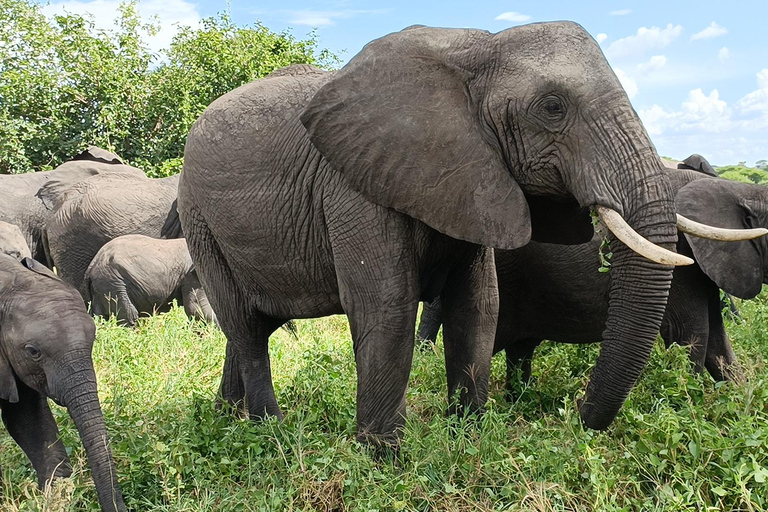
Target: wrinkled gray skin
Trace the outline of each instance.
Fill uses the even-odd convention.
[[[500,299],[500,308],[494,352],[505,350],[509,383],[514,383],[520,366],[523,380],[530,379],[532,354],[543,339],[572,343],[592,343],[601,341],[607,315],[612,272],[598,273],[601,236],[596,236],[591,242],[582,245],[565,246],[532,242],[523,248],[512,251],[495,251]],[[697,371],[707,370],[716,380],[740,380],[742,376],[723,324],[720,289],[746,300],[758,294],[763,283],[768,283],[768,241],[765,237],[743,242],[715,242],[684,235],[679,238],[677,251],[695,258],[696,265],[675,268],[668,302],[660,332],[667,346],[673,343],[690,346],[690,357]],[[677,192],[676,201],[678,212],[694,220],[736,229],[759,227],[768,228],[768,189],[762,186],[739,183],[690,172],[673,170],[669,172]],[[419,329],[419,338],[434,340],[440,325],[441,315],[439,301],[424,306]]]
[[[0,253],[9,255],[19,260],[26,257],[31,259],[31,253],[23,234],[18,226],[5,222],[0,221]]]
[[[445,350],[448,391],[464,408],[481,409],[486,400],[498,305],[493,253],[481,246],[518,248],[533,238],[557,242],[586,242],[593,234],[587,215],[576,206],[604,205],[622,213],[629,224],[652,242],[673,250],[677,239],[672,192],[651,142],[595,41],[578,24],[562,22],[521,26],[495,34],[477,30],[413,27],[371,42],[341,70],[332,74],[297,65],[237,89],[210,104],[188,135],[179,194],[179,214],[193,260],[228,342],[221,394],[231,404],[244,400],[251,418],[281,414],[274,395],[268,351],[268,336],[286,320],[345,313],[349,318],[357,367],[357,430],[359,439],[395,444],[404,421],[406,388],[411,364],[418,302],[440,296],[446,312]],[[612,421],[647,360],[661,321],[671,278],[671,268],[649,261],[616,243],[607,336],[580,411],[586,426],[603,429]]]
[[[110,241],[99,250],[86,271],[83,292],[86,302],[90,301],[92,314],[106,318],[115,313],[120,322],[132,327],[141,315],[168,311],[173,300],[183,307],[189,317],[215,322],[215,316],[197,276],[184,239],[163,240],[140,235],[125,235]]]
[[[160,238],[166,233],[164,226],[177,226],[178,218],[175,204],[179,175],[158,179],[151,179],[144,176],[114,173],[95,176],[67,189],[54,206],[54,212],[46,225],[46,250],[49,262],[55,265],[61,278],[82,292],[85,272],[92,260],[104,244],[122,235],[137,234]],[[55,183],[49,183],[41,190],[44,191]]]
[[[33,258],[42,262],[46,262],[43,238],[44,226],[51,213],[52,203],[57,195],[73,184],[100,173],[116,171],[144,175],[140,170],[123,164],[117,155],[96,147],[92,146],[51,171],[11,175],[0,175],[0,221],[7,222],[18,226],[23,233]],[[60,185],[50,188],[47,198],[40,198],[39,193],[40,189],[53,178]]]
[[[3,421],[10,434],[28,456],[37,474],[39,486],[43,487],[51,478],[70,476],[71,468],[64,446],[59,439],[58,429],[47,401],[47,397],[67,408],[81,437],[91,469],[102,511],[124,511],[125,507],[115,472],[115,466],[108,445],[109,441],[97,394],[96,378],[91,357],[96,329],[76,290],[64,283],[42,264],[27,258],[20,262],[6,255],[0,255],[0,407]]]

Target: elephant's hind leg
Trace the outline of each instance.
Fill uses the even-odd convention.
[[[72,472],[69,459],[63,444],[59,439],[58,429],[47,402],[47,398],[28,387],[21,382],[17,382],[19,391],[19,401],[15,403],[0,401],[3,422],[11,436],[18,444],[29,458],[37,474],[38,483],[41,488],[50,480],[55,477],[68,477]]]
[[[187,214],[192,223],[184,228],[189,248],[197,265],[198,276],[217,315],[219,325],[227,338],[226,355],[220,389],[221,399],[241,412],[247,410],[251,419],[260,419],[269,414],[283,418],[274,395],[268,349],[268,337],[285,321],[271,318],[256,311],[242,292],[215,238],[197,209],[193,207]]]

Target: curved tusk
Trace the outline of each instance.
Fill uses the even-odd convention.
[[[599,216],[604,225],[621,241],[631,249],[637,253],[655,262],[666,265],[671,265],[680,266],[693,264],[694,260],[683,255],[668,250],[658,246],[645,239],[633,229],[629,225],[621,216],[619,213],[607,207],[596,205],[596,209]]]
[[[762,228],[740,229],[731,229],[714,227],[694,221],[683,216],[677,213],[677,226],[680,231],[697,237],[711,240],[726,241],[738,241],[749,240],[763,236],[768,234],[768,229]]]

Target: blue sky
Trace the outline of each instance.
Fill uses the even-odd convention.
[[[156,49],[168,44],[178,23],[195,26],[202,18],[228,9],[235,22],[247,25],[258,19],[274,31],[289,29],[299,38],[315,27],[321,44],[348,60],[370,40],[413,24],[450,27],[474,27],[496,32],[522,23],[568,19],[580,23],[599,41],[609,61],[622,82],[660,154],[681,159],[694,152],[704,154],[715,166],[746,161],[749,165],[768,157],[768,7],[767,1],[734,2],[659,0],[615,2],[601,1],[459,1],[423,2],[415,1],[291,0],[260,2],[209,0],[144,0],[138,5],[143,17],[157,16],[164,27],[159,35],[147,43]],[[92,12],[101,26],[109,26],[119,0],[69,0],[48,4],[47,11]]]

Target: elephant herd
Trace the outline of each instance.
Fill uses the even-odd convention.
[[[344,313],[349,319],[357,371],[357,439],[381,447],[397,448],[406,412],[406,387],[411,367],[418,303],[427,301],[420,336],[433,339],[442,323],[450,411],[483,409],[487,397],[492,353],[505,349],[510,379],[521,363],[528,378],[533,350],[544,339],[581,343],[602,341],[601,351],[578,409],[585,426],[603,430],[612,422],[647,361],[658,332],[669,343],[691,344],[691,361],[718,379],[739,379],[739,371],[720,314],[720,289],[744,299],[756,296],[767,276],[768,195],[760,187],[719,180],[704,159],[694,157],[675,169],[665,167],[597,43],[576,23],[557,22],[525,25],[499,32],[414,26],[371,42],[341,70],[331,72],[296,64],[238,88],[214,101],[193,125],[187,139],[182,175],[153,180],[107,151],[92,147],[51,172],[0,177],[0,247],[8,256],[0,255],[0,405],[7,428],[31,460],[41,482],[71,472],[45,397],[67,406],[83,439],[103,510],[125,510],[103,428],[91,356],[95,328],[84,303],[97,315],[115,314],[126,325],[176,299],[190,315],[217,322],[228,339],[220,396],[255,419],[282,415],[274,393],[268,348],[270,334],[290,320]],[[602,239],[610,241],[610,272],[599,273]],[[607,229],[595,234],[591,209]]]

